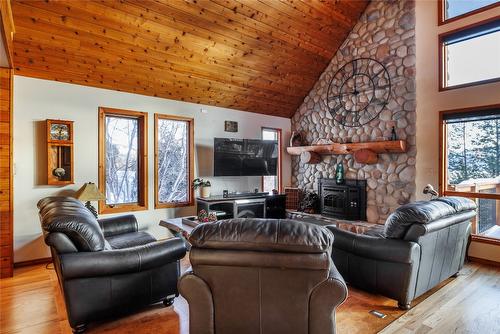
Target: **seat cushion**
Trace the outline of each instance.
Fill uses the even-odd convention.
[[[321,253],[330,251],[333,241],[333,234],[323,227],[294,220],[280,219],[252,219],[240,218],[234,219],[223,220],[213,223],[208,223],[199,225],[193,230],[189,239],[193,247],[217,249],[247,250],[252,251],[270,251],[300,253]]]
[[[114,249],[120,249],[132,247],[146,244],[157,241],[153,236],[146,232],[141,231],[139,232],[134,232],[111,236],[106,238],[110,246]]]

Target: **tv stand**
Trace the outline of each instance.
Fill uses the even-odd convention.
[[[228,194],[226,198],[232,199],[230,198],[243,198],[258,197],[267,196],[270,194],[267,192],[233,192]]]
[[[202,209],[207,212],[216,211],[218,219],[243,218],[274,218],[279,219],[286,218],[286,194],[274,195],[270,195],[267,193],[234,193],[225,198],[222,196],[213,196],[206,198],[196,198],[197,216]]]

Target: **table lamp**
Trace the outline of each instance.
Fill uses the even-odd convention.
[[[77,199],[85,203],[85,207],[94,215],[97,220],[98,217],[97,212],[94,206],[92,206],[91,201],[105,200],[106,198],[99,190],[94,183],[88,182],[83,185],[78,191],[76,195]]]

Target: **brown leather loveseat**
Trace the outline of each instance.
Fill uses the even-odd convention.
[[[333,236],[326,228],[292,220],[232,219],[201,225],[194,229],[189,239],[192,246],[190,257],[192,269],[182,276],[179,283],[179,290],[189,303],[191,334],[270,334],[327,334],[335,332],[335,309],[347,298],[347,288],[331,259]]]

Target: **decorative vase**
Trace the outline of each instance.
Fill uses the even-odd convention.
[[[211,191],[211,187],[209,186],[207,187],[203,187],[199,188],[201,189],[200,191],[200,195],[202,198],[206,198],[210,197]]]
[[[339,184],[339,185],[344,183],[344,170],[343,163],[341,162],[339,163],[338,163],[336,167],[335,178],[337,184]]]

